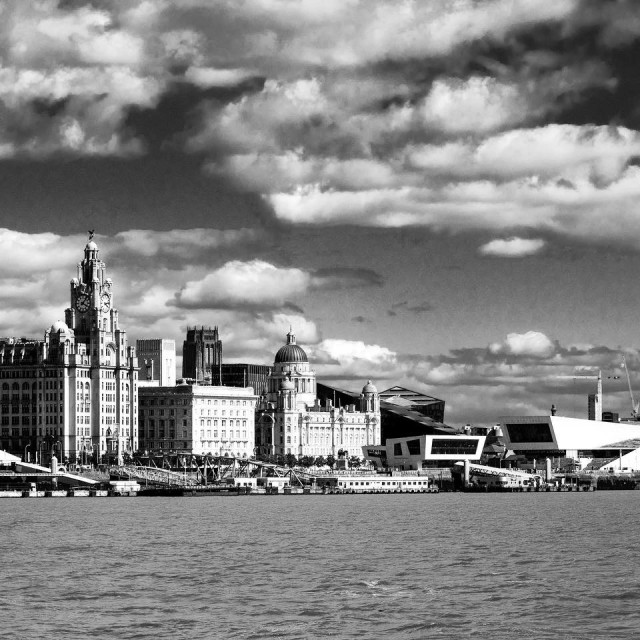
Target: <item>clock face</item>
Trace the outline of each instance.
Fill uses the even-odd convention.
[[[105,293],[101,297],[101,309],[103,312],[107,312],[109,310],[110,306],[110,299],[109,295]]]
[[[89,309],[90,305],[90,298],[86,295],[79,295],[76,300],[76,306],[77,310],[81,312],[85,312]]]

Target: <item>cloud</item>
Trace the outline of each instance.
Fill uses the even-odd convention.
[[[113,28],[113,18],[109,12],[82,6],[70,11],[59,10],[57,2],[46,1],[25,6],[20,3],[11,7],[5,7],[4,15],[5,23],[8,27],[8,51],[11,60],[22,63],[34,63],[52,59],[88,64],[109,64],[136,65],[141,62],[143,53],[143,40],[135,34]]]
[[[500,354],[541,358],[548,357],[555,352],[556,347],[552,341],[545,335],[539,332],[534,331],[530,331],[524,334],[510,333],[502,343],[493,343],[490,347],[490,352],[494,354]]]
[[[176,296],[176,305],[187,308],[224,308],[266,306],[275,308],[284,306],[287,302],[305,293],[311,284],[311,275],[306,271],[295,268],[280,268],[261,260],[256,259],[249,262],[231,261],[205,276],[202,280],[187,282]]]
[[[63,237],[53,233],[28,234],[5,228],[0,228],[0,268],[5,276],[20,276],[28,278],[33,275],[40,274],[74,264],[74,256],[77,256],[77,248],[81,242],[80,236],[73,236]]]
[[[407,301],[397,303],[394,303],[391,308],[387,313],[393,316],[397,315],[397,311],[405,311],[416,315],[420,315],[434,309],[429,302],[425,301],[415,304],[413,304]]]
[[[184,75],[186,80],[202,88],[233,86],[239,84],[257,74],[247,69],[219,69],[208,67],[192,67],[188,68]]]
[[[430,188],[409,187],[360,191],[324,190],[317,185],[297,189],[294,193],[272,194],[268,199],[277,217],[293,224],[317,224],[327,225],[350,224],[388,228],[420,226],[439,231],[460,232],[478,230],[489,230],[502,232],[529,230],[555,234],[585,242],[611,242],[635,248],[640,248],[640,219],[630,214],[640,193],[640,168],[629,165],[618,179],[607,184],[595,184],[588,179],[544,181],[534,177],[497,184],[488,180],[452,183]],[[607,224],[603,225],[603,212],[607,210]]]
[[[374,344],[367,344],[361,341],[355,341],[339,339],[325,339],[309,350],[309,356],[317,370],[317,376],[328,379],[337,378],[343,380],[361,379],[365,380],[370,379],[374,371],[376,377],[381,378],[394,373],[397,369],[397,354],[386,347]]]
[[[405,151],[407,161],[414,169],[434,172],[445,177],[461,179],[490,178],[501,182],[519,178],[534,177],[541,179],[592,180],[606,184],[621,177],[630,161],[640,153],[640,134],[625,127],[582,125],[583,126],[551,124],[531,129],[516,129],[485,138],[475,142],[466,141],[450,142],[440,145],[409,146]],[[548,154],[551,147],[555,153]]]
[[[259,234],[256,230],[246,228],[222,230],[207,228],[195,228],[193,229],[175,229],[168,231],[162,231],[139,229],[133,229],[117,233],[113,238],[105,238],[105,246],[113,255],[124,254],[143,256],[144,260],[153,257],[168,257],[179,258],[183,266],[195,260],[203,260],[212,250],[235,246],[252,244],[258,240]]]
[[[527,239],[515,237],[505,239],[495,239],[481,246],[478,250],[479,255],[511,258],[516,257],[523,257],[538,254],[545,246],[545,241],[541,239]]]
[[[319,380],[330,380],[332,384],[358,391],[360,381],[372,378],[380,390],[396,384],[446,400],[445,421],[451,424],[494,424],[500,415],[538,415],[548,413],[551,404],[556,403],[562,415],[582,416],[582,408],[586,406],[586,395],[596,391],[593,376],[600,369],[617,376],[622,375],[620,350],[588,344],[564,346],[540,332],[530,331],[523,333],[510,333],[504,339],[483,347],[465,347],[441,354],[428,356],[398,353],[383,346],[356,341],[326,338],[307,350]],[[605,407],[614,410],[628,405],[623,381],[613,378],[605,380],[606,392]],[[632,372],[640,368],[640,356],[636,350],[627,350],[626,354]]]
[[[295,305],[295,300],[313,290],[327,289],[331,290],[367,286],[380,286],[381,282],[380,276],[374,272],[366,269],[334,268],[323,269],[313,272],[298,268],[286,267],[279,267],[259,259],[255,259],[248,262],[232,261],[207,274],[200,280],[187,282],[175,296],[175,305],[184,308],[268,308],[272,309]]]
[[[21,154],[40,157],[59,152],[87,155],[137,155],[143,151],[142,142],[132,137],[123,127],[128,108],[133,105],[147,107],[155,105],[161,93],[162,84],[153,78],[144,78],[125,68],[109,67],[98,69],[60,67],[54,70],[20,70],[0,67],[0,98],[4,104],[5,113],[0,126],[0,140],[12,151],[4,156]]]
[[[451,79],[436,80],[420,109],[426,125],[439,130],[452,133],[486,132],[500,129],[507,126],[516,124],[526,119],[528,114],[527,101],[519,95],[517,87],[499,82],[494,78],[472,77],[463,81]]]
[[[373,270],[359,268],[331,267],[316,270],[313,274],[312,284],[315,288],[332,290],[369,287],[381,287],[383,284],[383,279],[381,275]]]

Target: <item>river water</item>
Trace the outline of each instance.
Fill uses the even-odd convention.
[[[252,639],[377,638],[572,639],[640,638],[640,578],[638,542],[640,527],[640,492],[577,493],[260,496],[176,498],[65,498],[1,500],[0,511],[3,580],[0,592],[0,637],[21,639],[114,638],[243,638]]]

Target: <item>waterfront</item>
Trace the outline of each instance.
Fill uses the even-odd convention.
[[[638,492],[567,493],[311,496],[180,498],[145,498],[110,500],[4,500],[1,514],[5,586],[0,597],[4,637],[9,638],[296,638],[486,638],[587,639],[635,637],[640,618],[640,560],[634,536],[639,524]]]

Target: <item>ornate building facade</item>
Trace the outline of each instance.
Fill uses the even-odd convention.
[[[380,444],[380,408],[377,390],[370,380],[363,388],[358,405],[352,404],[342,407],[335,407],[329,399],[322,405],[316,394],[316,375],[310,366],[306,352],[298,345],[294,334],[289,332],[286,343],[276,354],[272,372],[269,377],[266,392],[261,398],[256,417],[256,447],[259,453],[304,456],[318,456],[337,455],[341,451],[359,456],[362,446]]]
[[[7,339],[0,342],[0,378],[2,389],[0,408],[0,444],[4,449],[25,457],[45,462],[55,453],[60,461],[78,462],[92,459],[96,461],[107,454],[118,456],[138,448],[137,421],[137,387],[138,367],[134,348],[128,346],[126,332],[119,327],[118,313],[113,304],[114,287],[111,279],[106,277],[105,264],[98,257],[98,247],[90,238],[70,286],[70,307],[65,310],[65,322],[57,321],[45,333],[44,341]]]

